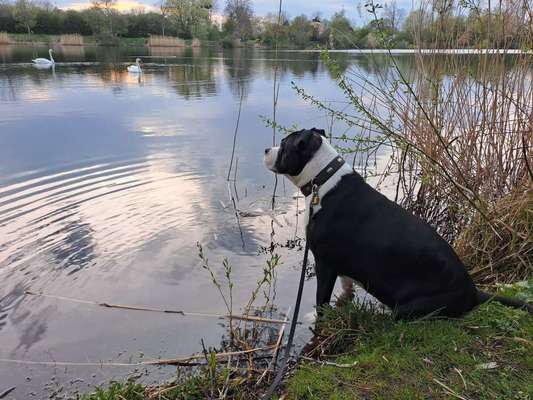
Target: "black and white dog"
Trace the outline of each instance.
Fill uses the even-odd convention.
[[[483,293],[477,289],[462,263],[450,245],[428,224],[391,201],[370,186],[348,166],[326,139],[323,129],[313,129],[294,132],[284,138],[279,147],[266,149],[264,159],[266,167],[276,173],[284,175],[298,187],[306,197],[307,211],[313,199],[313,214],[307,225],[307,240],[315,259],[317,282],[316,307],[329,304],[336,279],[340,275],[347,297],[353,296],[350,279],[356,281],[368,292],[394,311],[398,318],[415,318],[431,314],[450,317],[458,317],[484,302],[492,298],[506,305],[523,308],[533,314],[533,306],[517,300]]]

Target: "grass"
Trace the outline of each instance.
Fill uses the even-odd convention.
[[[121,399],[132,400],[144,400],[144,392],[145,390],[143,386],[131,381],[123,383],[117,382],[112,382],[107,388],[103,389],[98,388],[94,393],[88,395],[82,396],[82,399],[87,400],[117,400]]]
[[[533,395],[533,317],[524,311],[512,309],[493,302],[483,305],[460,320],[432,320],[409,322],[404,321],[396,322],[387,316],[366,316],[364,331],[356,323],[347,329],[347,321],[353,320],[353,313],[365,313],[354,305],[349,305],[328,314],[329,321],[343,321],[343,330],[351,331],[351,335],[343,334],[344,343],[336,343],[334,349],[344,353],[333,358],[336,363],[345,364],[358,363],[353,368],[344,368],[314,363],[301,363],[287,386],[287,399],[450,399],[531,399]],[[527,299],[533,298],[533,280],[526,284],[507,287],[503,292]]]
[[[320,358],[339,364],[356,364],[347,368],[316,362],[300,362],[286,384],[284,395],[286,400],[323,399],[480,399],[530,400],[533,395],[533,317],[524,311],[512,309],[496,303],[483,305],[462,319],[452,320],[396,321],[389,316],[377,313],[356,304],[349,304],[340,308],[327,310],[325,327],[326,335],[333,335]],[[211,379],[205,371],[200,370],[197,374],[162,387],[145,387],[132,381],[122,383],[112,382],[109,387],[82,396],[80,400],[128,400],[153,399],[170,400],[203,399],[208,397],[206,390]],[[245,399],[258,398],[265,389],[251,391],[245,379],[231,383],[225,399]],[[528,300],[533,299],[533,280],[503,287],[499,292]],[[216,378],[217,386],[227,379],[227,370],[222,370]]]

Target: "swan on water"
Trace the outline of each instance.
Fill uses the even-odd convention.
[[[50,66],[55,64],[55,62],[52,55],[53,51],[52,49],[49,49],[49,53],[50,59],[42,58],[37,58],[32,60],[32,61],[35,65],[44,66]]]
[[[135,62],[136,63],[135,65],[131,65],[127,67],[128,72],[133,73],[142,73],[142,70],[140,65],[141,59],[139,58],[137,58]]]

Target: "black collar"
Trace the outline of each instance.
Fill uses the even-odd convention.
[[[312,192],[315,185],[319,187],[322,185],[342,167],[345,162],[343,158],[337,155],[324,169],[322,169],[317,176],[300,188],[301,191],[305,197],[309,196]]]

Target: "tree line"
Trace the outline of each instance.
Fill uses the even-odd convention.
[[[428,7],[407,12],[393,0],[382,6],[372,5],[366,23],[356,26],[342,10],[329,18],[322,18],[318,12],[311,16],[299,15],[291,18],[285,14],[271,14],[259,17],[254,14],[251,0],[226,0],[221,10],[215,11],[213,0],[161,0],[157,12],[140,9],[120,13],[116,8],[116,0],[93,0],[91,7],[84,10],[62,10],[45,1],[29,0],[0,0],[0,32],[19,33],[96,35],[102,38],[145,37],[150,35],[177,36],[184,39],[197,38],[203,40],[219,42],[228,46],[247,42],[270,46],[309,48],[319,46],[333,48],[371,48],[384,47],[408,48],[416,46],[448,48],[453,47],[471,48],[500,46],[513,47],[531,47],[530,29],[524,28],[532,24],[531,13],[512,9],[512,0],[508,2],[500,1],[498,10],[477,6],[465,7],[463,3],[455,5],[454,0],[436,0]],[[217,22],[215,17],[221,14],[225,17],[223,23]]]

